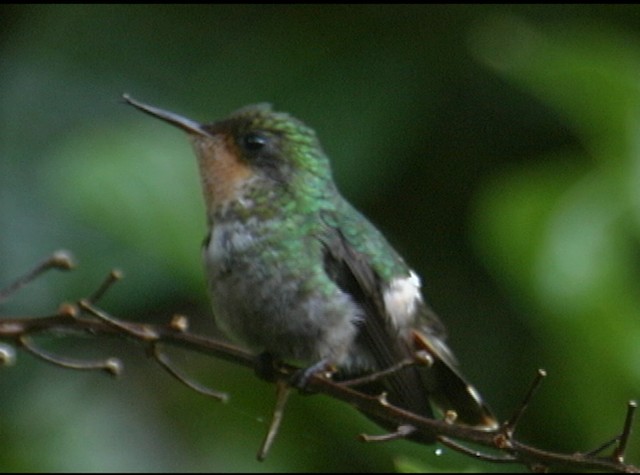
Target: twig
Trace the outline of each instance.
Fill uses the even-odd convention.
[[[69,358],[52,354],[38,347],[26,334],[19,338],[20,345],[33,355],[45,361],[65,368],[79,370],[98,370],[105,371],[113,376],[119,375],[122,371],[122,364],[119,359],[112,357],[106,359],[89,361]]]
[[[634,415],[637,408],[637,403],[634,401],[629,401],[628,403],[626,416],[624,425],[622,433],[619,439],[618,446],[614,451],[613,458],[621,463],[624,463],[624,458],[625,452],[628,442],[629,437],[631,433]]]
[[[86,301],[91,304],[96,303],[116,282],[120,281],[124,277],[122,271],[115,269],[110,272],[102,283],[98,288]]]
[[[409,366],[416,364],[414,360],[410,359],[406,359],[386,369],[372,373],[362,377],[344,380],[339,383],[348,387],[356,387],[378,381],[395,373]]]
[[[87,300],[79,300],[79,307],[88,312],[107,324],[137,339],[148,341],[157,341],[159,337],[158,333],[154,331],[150,325],[132,324],[127,322],[123,322],[103,311],[95,307]]]
[[[525,396],[522,402],[511,417],[502,426],[504,432],[510,435],[514,433],[517,425],[527,408],[533,396],[543,380],[548,375],[544,369],[538,369],[536,376]]]
[[[258,461],[264,461],[267,456],[279,430],[284,415],[284,411],[291,392],[291,388],[286,380],[281,379],[281,380],[276,381],[276,401],[270,425],[264,440],[258,452],[257,457]]]
[[[195,391],[206,396],[214,398],[223,403],[228,401],[230,395],[206,387],[199,383],[189,378],[175,367],[169,358],[163,353],[161,351],[158,344],[153,344],[153,355],[155,360],[170,374],[186,386]]]
[[[607,449],[618,443],[620,439],[620,436],[616,436],[611,439],[603,443],[597,447],[597,448],[587,452],[585,452],[586,455],[591,456],[595,456],[601,453]]]
[[[357,437],[364,442],[385,442],[405,438],[416,432],[416,428],[412,426],[408,425],[400,425],[395,432],[379,435],[375,435],[361,434]]]
[[[477,450],[471,449],[445,436],[439,436],[438,441],[444,445],[456,451],[464,454],[470,457],[480,460],[495,463],[516,463],[519,461],[512,455],[493,455]]]
[[[6,288],[0,290],[0,303],[29,283],[48,270],[53,269],[66,270],[70,270],[75,267],[75,263],[71,254],[68,251],[60,250],[55,252],[50,256],[46,258],[29,271]]]

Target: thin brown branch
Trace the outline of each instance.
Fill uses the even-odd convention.
[[[525,396],[522,402],[511,417],[503,424],[503,431],[512,435],[515,431],[516,427],[527,408],[533,396],[539,387],[542,381],[547,375],[546,371],[540,368],[537,372],[536,376]]]
[[[54,253],[40,262],[35,267],[19,278],[6,288],[0,290],[0,302],[6,299],[31,282],[48,270],[53,269],[66,270],[70,270],[75,267],[75,263],[71,254],[68,251],[60,250]]]
[[[96,370],[105,371],[114,376],[118,376],[122,371],[122,364],[119,359],[112,357],[106,359],[96,360],[81,360],[52,354],[37,346],[28,335],[24,335],[19,338],[20,345],[31,354],[44,361],[59,366],[69,369],[82,370]]]
[[[416,432],[416,428],[412,426],[408,425],[400,425],[395,432],[379,435],[361,434],[357,437],[364,442],[385,442],[400,439],[406,438],[412,434]]]
[[[386,369],[357,378],[350,379],[339,382],[341,384],[348,387],[356,387],[378,381],[407,367],[416,364],[415,360],[410,359],[406,359]]]
[[[444,445],[456,451],[464,454],[472,458],[493,463],[518,463],[518,459],[511,455],[495,455],[469,448],[447,437],[441,436],[437,440]]]
[[[257,458],[260,462],[265,460],[272,446],[279,431],[284,414],[285,407],[291,393],[291,385],[290,387],[287,380],[280,380],[276,381],[276,400],[269,428],[257,455]]]
[[[384,398],[367,395],[320,375],[311,375],[306,390],[326,395],[347,403],[379,420],[385,421],[398,427],[409,426],[429,436],[460,440],[498,450],[517,463],[532,466],[572,469],[640,473],[638,468],[612,456],[607,458],[597,457],[587,454],[565,454],[542,450],[518,441],[506,430],[485,431],[470,427],[422,417],[392,405]],[[256,359],[252,354],[242,349],[224,342],[178,330],[169,325],[151,325],[119,320],[115,326],[111,316],[106,319],[79,317],[75,318],[64,315],[54,315],[49,317],[8,319],[0,320],[0,340],[18,343],[20,347],[25,336],[35,333],[52,333],[65,332],[87,333],[97,337],[101,335],[120,336],[135,340],[147,346],[151,341],[177,346],[225,360],[251,369],[255,367]],[[276,381],[288,381],[298,368],[283,364],[277,368]],[[108,314],[84,303],[84,307],[90,310],[92,314],[104,316]],[[47,360],[56,364],[67,363],[57,355],[54,360]]]
[[[623,430],[618,443],[618,446],[615,450],[613,455],[614,459],[622,463],[624,460],[625,453],[628,442],[630,436],[635,412],[637,408],[637,403],[634,401],[629,401],[628,403],[626,416],[624,425]]]
[[[140,340],[147,341],[157,341],[159,337],[158,333],[153,330],[151,326],[138,324],[131,324],[127,322],[123,322],[94,306],[87,300],[79,300],[79,307],[83,310],[88,312],[113,328],[119,330],[123,333]]]
[[[88,303],[94,304],[117,282],[121,280],[124,276],[120,270],[115,269],[110,272],[102,283],[94,293],[87,299],[86,299]]]
[[[458,424],[452,419],[438,420],[423,417],[392,405],[384,395],[372,396],[359,392],[352,386],[353,382],[336,382],[323,374],[311,374],[304,390],[325,395],[344,402],[390,427],[398,427],[396,432],[379,436],[362,436],[364,440],[377,442],[407,437],[418,432],[423,440],[439,440],[442,444],[471,457],[485,461],[520,464],[535,470],[561,469],[566,470],[596,470],[612,472],[640,473],[639,468],[624,461],[637,403],[629,402],[621,435],[601,447],[597,451],[566,454],[540,449],[517,440],[513,434],[544,374],[541,370],[521,404],[511,417],[497,429],[489,431]],[[84,334],[99,338],[103,336],[120,337],[137,343],[172,375],[198,392],[210,392],[178,372],[167,356],[158,349],[159,344],[177,346],[255,370],[259,359],[245,350],[225,342],[190,333],[187,318],[178,314],[166,325],[140,323],[118,319],[93,305],[117,279],[109,277],[92,296],[75,304],[62,304],[56,314],[43,317],[0,318],[0,340],[22,349],[50,363],[67,368],[87,370],[96,369],[116,374],[122,368],[118,360],[112,357],[97,361],[79,360],[51,354],[35,344],[32,337],[37,335]],[[278,385],[278,395],[270,428],[258,454],[259,459],[265,457],[278,432],[290,391],[289,380],[300,368],[285,364],[277,364],[270,379]],[[0,293],[0,298],[11,294],[48,268],[64,265],[64,260],[49,259]],[[403,362],[397,366],[371,376],[381,378],[414,362]],[[611,454],[607,456],[597,455],[617,442]],[[14,360],[13,356],[4,350],[2,360]],[[482,450],[469,449],[468,444],[479,446]]]
[[[584,453],[590,456],[595,456],[603,452],[619,442],[620,438],[619,436],[616,436],[598,446],[597,448],[590,451]]]
[[[228,401],[229,395],[225,393],[206,387],[196,381],[192,380],[174,366],[170,358],[165,355],[160,349],[159,344],[153,344],[153,357],[169,374],[191,389],[201,394],[218,400],[223,403]]]

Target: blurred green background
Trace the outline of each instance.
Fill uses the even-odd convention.
[[[245,104],[268,101],[315,127],[333,164],[336,180],[346,196],[378,225],[422,277],[428,299],[447,324],[451,343],[465,371],[500,417],[507,418],[520,401],[539,366],[550,373],[517,431],[521,439],[542,447],[570,452],[594,448],[621,429],[627,400],[640,397],[640,6],[5,6],[0,8],[0,287],[55,249],[69,248],[81,263],[73,274],[50,273],[0,306],[1,315],[48,315],[61,303],[90,295],[111,268],[122,268],[127,278],[110,291],[101,306],[122,318],[165,323],[174,312],[189,314],[194,331],[214,334],[201,268],[199,246],[204,234],[204,217],[195,160],[184,135],[121,104],[122,93],[203,121],[217,119]],[[40,343],[53,351],[78,356],[122,356],[126,366],[122,378],[59,369],[19,352],[17,365],[0,370],[0,471],[248,471],[513,470],[407,442],[365,445],[355,435],[381,431],[351,408],[320,396],[293,396],[279,437],[266,463],[254,459],[267,425],[275,390],[246,370],[178,351],[174,359],[200,380],[232,395],[229,404],[219,404],[182,387],[126,342],[67,339]],[[628,461],[640,463],[638,430],[630,442]]]

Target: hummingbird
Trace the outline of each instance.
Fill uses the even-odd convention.
[[[420,279],[374,225],[342,196],[334,181],[329,161],[313,129],[287,113],[274,111],[270,104],[249,105],[216,122],[207,125],[137,101],[125,94],[122,98],[131,105],[186,132],[197,155],[209,233],[203,242],[203,259],[216,325],[231,339],[259,354],[303,364],[306,376],[332,368],[336,378],[346,380],[382,371],[422,353],[429,364],[403,366],[380,381],[370,382],[360,389],[372,394],[385,393],[388,402],[426,417],[434,417],[433,405],[444,414],[454,415],[455,422],[492,431],[499,424],[476,390],[460,373],[456,359],[447,345],[445,327],[424,299]]]

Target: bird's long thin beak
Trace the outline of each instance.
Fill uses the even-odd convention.
[[[202,125],[194,121],[171,112],[167,111],[139,102],[131,97],[127,94],[123,94],[122,97],[125,102],[150,115],[160,119],[184,130],[189,133],[207,137],[211,137],[212,135],[204,129]]]

